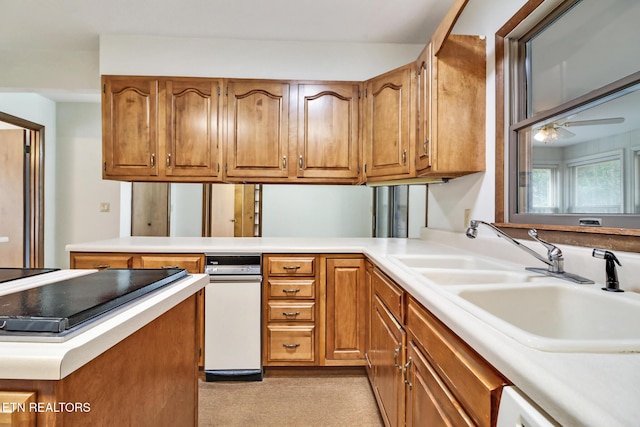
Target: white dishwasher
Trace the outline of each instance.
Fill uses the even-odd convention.
[[[503,388],[499,409],[496,427],[556,427],[560,425],[551,418],[534,404],[527,399],[519,390],[512,386],[507,386]]]
[[[205,254],[206,267],[204,272],[210,276],[210,283],[205,287],[204,368],[206,381],[261,381],[263,376],[261,344],[262,322],[262,293],[261,254]]]

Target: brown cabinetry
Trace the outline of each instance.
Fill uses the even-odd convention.
[[[88,252],[70,252],[70,269],[90,269],[123,268],[185,268],[189,274],[204,274],[204,264],[205,260],[203,254],[173,254],[151,253],[110,253]],[[196,295],[196,302],[199,350],[199,366],[204,366],[204,291],[200,290]]]
[[[503,387],[507,382],[498,372],[472,349],[415,300],[410,297],[407,304],[407,320],[406,325],[410,350],[408,354],[407,391],[408,412],[407,420],[433,420],[435,424],[495,426],[500,395]]]
[[[396,296],[397,286],[387,278],[378,270],[374,268],[372,278],[373,286],[371,312],[370,341],[367,354],[371,364],[370,379],[375,396],[382,416],[386,426],[403,426],[405,418],[405,392],[404,375],[406,335],[402,325],[402,313],[397,311]],[[401,302],[404,297],[402,291],[398,297]]]
[[[346,180],[355,184],[360,174],[360,140],[359,136],[360,114],[360,83],[324,83],[322,84],[298,84],[297,117],[297,157],[295,161],[297,177],[333,180]]]
[[[289,84],[284,82],[229,80],[226,87],[226,157],[225,174],[227,179],[244,181],[259,178],[288,178],[288,163],[293,159],[288,159],[289,141]]]
[[[220,81],[215,79],[111,76],[103,76],[102,114],[103,130],[103,178],[135,181],[220,181],[220,164],[219,121],[221,117],[221,106],[219,92]]]
[[[318,328],[317,323],[318,315],[318,260],[316,255],[264,255],[263,261],[264,299],[265,320],[263,350],[263,366],[310,366],[317,365]]]
[[[367,317],[369,313],[368,291],[365,280],[365,261],[361,258],[327,258],[326,263],[326,324],[325,347],[325,364],[346,364],[363,365],[365,358],[365,346],[368,326]]]
[[[415,153],[417,175],[422,176],[447,177],[451,178],[485,170],[486,82],[486,52],[485,39],[476,36],[458,35],[450,35],[436,56],[432,53],[431,44],[427,45],[417,60],[416,67],[417,73],[418,119]]]
[[[414,73],[414,64],[409,64],[371,79],[365,83],[365,116],[364,147],[366,154],[366,176],[368,181],[383,178],[401,178],[410,176],[412,170],[412,143],[413,139],[412,124],[413,104],[412,85]]]

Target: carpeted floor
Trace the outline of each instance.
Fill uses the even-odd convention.
[[[347,426],[378,427],[383,425],[367,377],[363,375],[316,376],[311,375],[288,377],[266,375],[262,382],[205,382],[201,377],[199,388],[199,426],[252,427],[284,426],[307,427],[343,427]]]

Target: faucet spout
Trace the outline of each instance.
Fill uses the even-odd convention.
[[[543,245],[547,250],[547,259],[527,246],[514,239],[495,226],[484,221],[476,220],[471,220],[465,235],[470,238],[477,238],[477,229],[480,224],[487,226],[495,232],[499,237],[503,238],[515,246],[523,250],[542,262],[548,265],[547,269],[541,268],[527,267],[526,270],[571,281],[577,283],[594,283],[592,280],[570,273],[564,271],[564,260],[561,250],[556,246],[539,238],[535,229],[529,230],[528,235]]]
[[[512,244],[523,250],[549,266],[552,267],[553,263],[542,256],[527,246],[517,241],[510,236],[505,233],[501,230],[493,225],[487,222],[479,220],[471,220],[470,225],[466,232],[466,237],[473,238],[477,237],[477,229],[480,224],[488,227],[494,231],[499,237],[503,238]]]

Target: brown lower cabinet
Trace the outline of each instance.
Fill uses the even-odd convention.
[[[92,252],[70,252],[70,269],[96,269],[100,270],[110,268],[185,268],[189,274],[204,274],[205,254],[149,253],[120,253],[112,252],[108,253]],[[199,352],[198,363],[199,367],[204,367],[204,290],[199,290],[196,295],[197,304],[196,309],[198,332]]]

